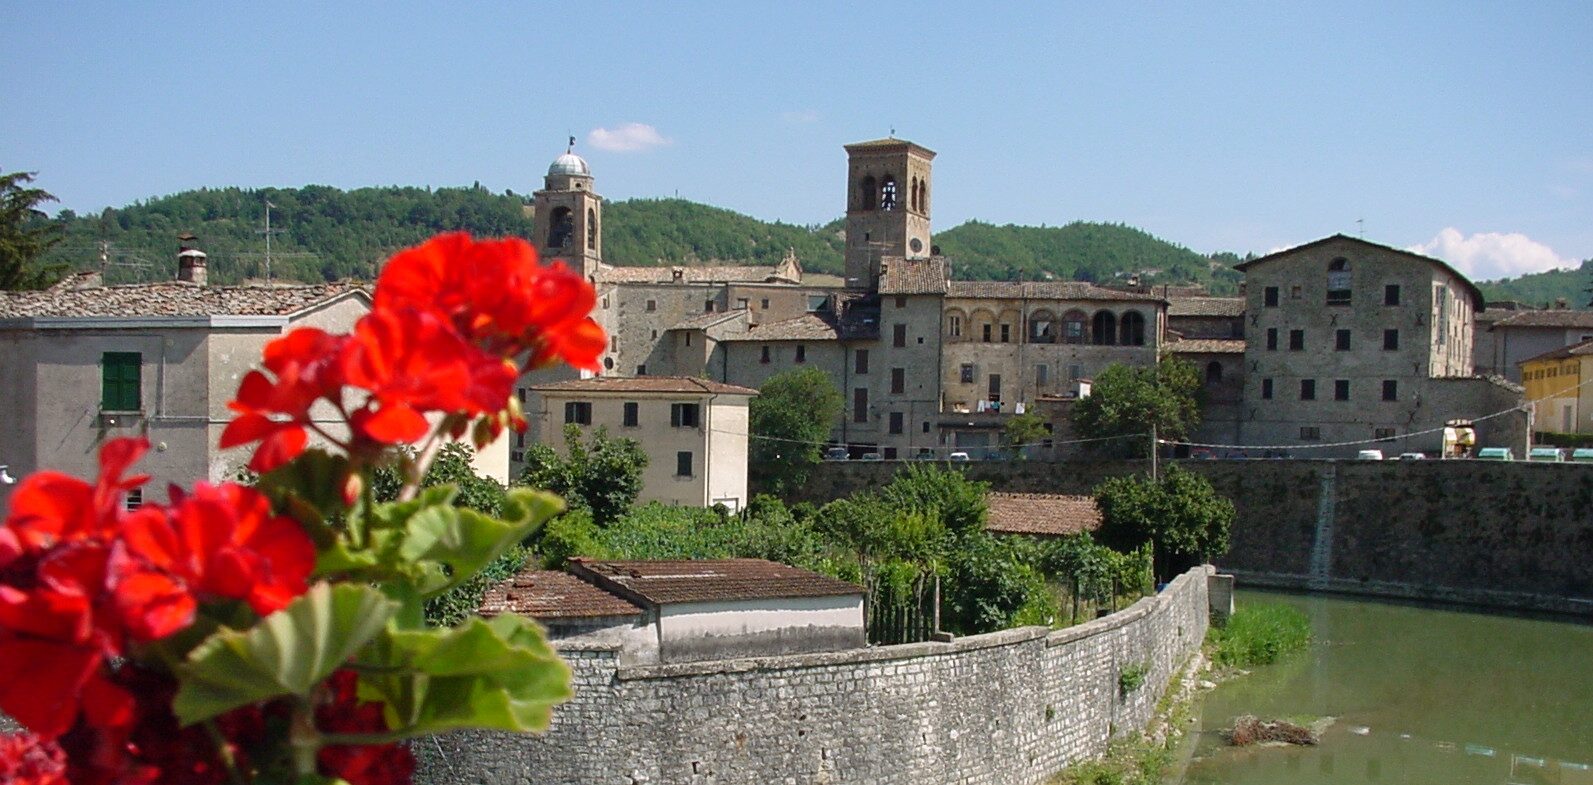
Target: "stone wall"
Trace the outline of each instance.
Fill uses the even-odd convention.
[[[1144,727],[1170,678],[1204,638],[1208,619],[1207,568],[1197,568],[1176,579],[1165,591],[1112,616],[1060,631],[1031,627],[936,643],[868,648],[832,653],[650,666],[619,666],[615,650],[563,650],[574,673],[576,698],[555,710],[554,726],[542,737],[462,733],[421,741],[415,748],[423,760],[416,782],[449,784],[599,783],[664,785],[670,783],[898,783],[905,785],[943,782],[1033,785],[1072,762],[1102,752],[1109,738]],[[1125,668],[1148,667],[1143,686],[1125,693],[1118,680]]]
[[[1219,492],[1234,500],[1238,515],[1228,553],[1214,560],[1221,571],[1235,573],[1245,585],[1267,584],[1387,596],[1446,600],[1593,615],[1593,482],[1593,465],[1475,461],[1271,461],[1180,461],[1178,465],[1208,477]],[[1086,494],[1104,478],[1149,469],[1146,461],[1011,462],[991,461],[957,465],[972,479],[989,482],[994,490]],[[888,482],[902,464],[839,462],[817,466],[796,499],[819,503]]]

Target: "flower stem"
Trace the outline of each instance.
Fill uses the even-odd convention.
[[[312,706],[305,700],[295,700],[290,718],[289,739],[295,773],[301,776],[317,774],[317,754],[324,741],[322,735],[315,726]]]

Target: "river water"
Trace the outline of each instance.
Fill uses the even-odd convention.
[[[1312,619],[1313,641],[1308,651],[1224,683],[1203,697],[1193,759],[1184,774],[1183,785],[1357,785],[1361,783],[1428,785],[1593,785],[1593,625],[1333,597],[1254,592],[1239,592],[1236,603],[1277,602],[1298,606]],[[1246,712],[1265,719],[1335,717],[1318,747],[1236,748],[1226,747],[1219,732]]]

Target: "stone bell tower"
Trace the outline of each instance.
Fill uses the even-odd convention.
[[[887,138],[846,145],[848,168],[845,263],[847,288],[871,290],[877,289],[881,261],[883,257],[926,258],[931,254],[930,206],[930,173],[934,152],[906,140]]]
[[[534,219],[534,236],[531,240],[543,260],[561,259],[589,279],[595,274],[602,257],[601,221],[602,217],[602,198],[592,190],[593,180],[587,161],[572,152],[575,139],[571,136],[569,149],[552,162],[546,174],[544,188],[533,193]]]

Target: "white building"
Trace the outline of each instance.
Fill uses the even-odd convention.
[[[641,445],[648,459],[639,500],[699,507],[721,504],[738,512],[748,501],[747,478],[750,399],[758,393],[754,389],[690,377],[648,376],[640,377],[597,377],[530,386],[525,408],[529,426],[519,446],[529,443],[563,445],[562,430],[571,423],[587,431],[603,427],[610,436],[633,439]]]

